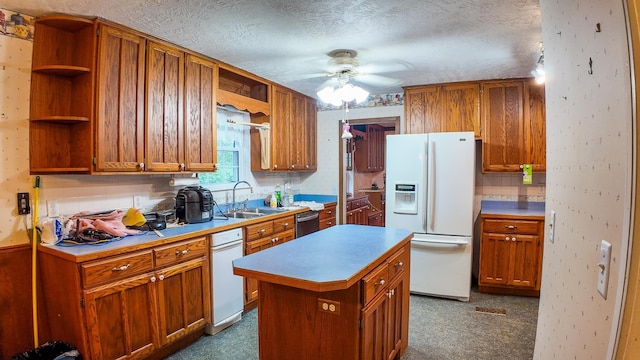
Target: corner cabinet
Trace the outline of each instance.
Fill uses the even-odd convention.
[[[484,126],[482,152],[482,172],[521,172],[521,164],[532,164],[534,172],[544,172],[546,168],[546,131],[544,85],[538,85],[531,79],[526,80],[492,81],[482,82],[483,111],[482,115]]]
[[[215,147],[216,132],[215,91],[217,87],[217,65],[170,44],[163,43],[134,30],[102,20],[61,15],[38,17],[35,27],[39,34],[34,40],[30,119],[30,170],[32,174],[49,173],[98,173],[215,171],[216,156]]]
[[[269,137],[267,146],[260,138],[262,130],[252,129],[252,148],[251,163],[252,171],[315,171],[317,167],[317,109],[315,100],[284,87],[273,84],[271,88],[271,109]],[[269,166],[265,168],[262,160],[263,156],[269,160]]]
[[[480,86],[477,82],[453,83],[425,86],[405,87],[405,117],[406,121],[405,132],[410,133],[473,131],[476,138],[480,138],[481,134],[480,121]]]
[[[30,169],[31,173],[45,174],[50,173],[66,173],[73,174],[88,173],[92,170],[93,125],[96,42],[96,25],[93,19],[60,15],[36,19],[35,31],[38,35],[34,39],[31,82],[29,132]]]
[[[57,255],[55,250],[47,249],[39,251],[39,261],[43,272],[44,295],[52,337],[72,343],[77,346],[80,352],[90,359],[133,359],[147,357],[187,336],[203,329],[211,320],[211,299],[209,267],[209,240],[205,237],[197,237],[143,249],[115,251],[96,259],[75,261]]]
[[[544,220],[540,217],[529,217],[498,215],[483,215],[481,223],[481,237],[479,263],[479,292],[539,296],[542,266],[544,227]]]

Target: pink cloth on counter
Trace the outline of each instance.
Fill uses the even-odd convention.
[[[139,230],[129,229],[121,222],[125,212],[124,210],[114,210],[113,212],[101,214],[97,214],[88,212],[81,212],[74,215],[70,218],[72,221],[72,231],[82,232],[87,229],[101,230],[109,234],[119,237],[129,235],[138,234]]]

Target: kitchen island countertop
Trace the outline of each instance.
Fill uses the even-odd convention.
[[[384,227],[377,227],[358,225],[337,225],[321,231],[313,233],[289,242],[234,260],[234,273],[240,275],[276,284],[284,285],[312,291],[326,291],[346,289],[361,279],[363,275],[372,270],[376,260],[399,249],[410,239],[412,233],[408,230]]]

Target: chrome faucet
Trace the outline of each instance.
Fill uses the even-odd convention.
[[[236,195],[235,197],[236,188],[239,184],[243,183],[247,185],[252,193],[253,193],[253,189],[251,185],[246,181],[239,181],[234,185],[232,193],[232,211],[236,211]]]

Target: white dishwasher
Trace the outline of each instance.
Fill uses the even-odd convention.
[[[211,235],[212,283],[212,294],[213,324],[206,327],[205,332],[212,335],[222,330],[240,320],[244,305],[243,296],[243,277],[239,276],[233,274],[233,270],[232,261],[243,256],[242,245],[242,229],[238,228],[217,233]]]

